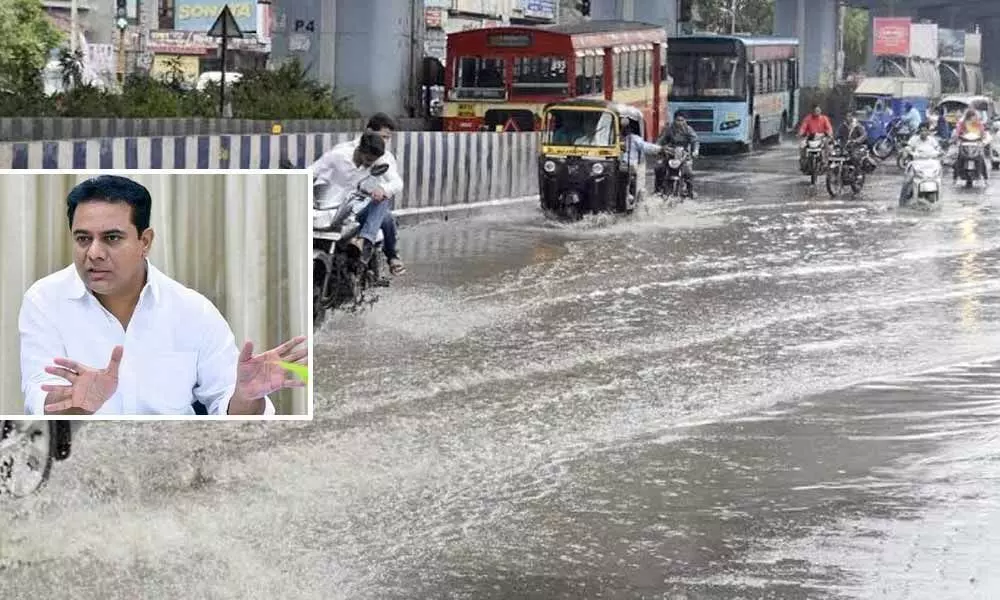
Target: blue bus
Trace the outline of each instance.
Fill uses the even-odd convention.
[[[746,150],[768,139],[779,140],[781,134],[797,124],[799,108],[799,40],[791,38],[726,36],[705,33],[670,37],[668,41],[667,62],[672,82],[668,98],[668,109],[671,120],[678,111],[687,119],[705,145],[732,144]]]

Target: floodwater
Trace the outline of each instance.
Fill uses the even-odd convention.
[[[1000,192],[949,188],[938,211],[894,209],[900,177],[888,163],[860,199],[836,198],[806,186],[787,147],[749,157],[705,159],[698,200],[671,207],[651,202],[632,219],[601,218],[570,226],[550,225],[531,207],[476,219],[405,228],[402,249],[410,270],[367,314],[335,316],[316,337],[316,420],[310,424],[89,424],[80,433],[71,460],[56,466],[50,484],[36,498],[4,504],[0,522],[0,586],[4,597],[87,598],[545,599],[1000,598],[1000,427],[1000,277]]]

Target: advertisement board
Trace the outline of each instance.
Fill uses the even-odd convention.
[[[913,23],[910,29],[910,57],[919,58],[934,60],[938,58],[938,28],[937,24]]]
[[[424,0],[424,8],[434,8],[451,9],[453,6],[453,0]]]
[[[256,11],[257,5],[255,0],[175,0],[174,30],[207,32],[219,16],[223,8],[227,3],[241,31],[256,31],[257,22]]]
[[[439,8],[425,8],[424,15],[425,26],[428,28],[435,28],[439,29],[444,27],[444,20],[446,13]]]
[[[520,0],[521,7],[523,16],[527,18],[535,18],[549,20],[556,20],[557,12],[557,0]]]
[[[910,42],[911,20],[907,18],[890,18],[878,17],[873,20],[873,53],[877,56],[910,56]]]
[[[971,64],[980,64],[982,61],[982,35],[977,33],[965,33],[964,58],[966,63]]]
[[[961,30],[939,28],[939,60],[965,61],[965,32]]]

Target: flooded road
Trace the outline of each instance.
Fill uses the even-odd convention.
[[[859,201],[807,189],[787,148],[745,158],[705,160],[699,200],[668,208],[651,203],[631,220],[599,219],[572,226],[547,225],[532,208],[475,220],[423,225],[404,230],[401,249],[411,271],[367,315],[336,315],[317,337],[317,401],[315,422],[259,425],[91,424],[80,433],[71,461],[57,466],[50,484],[36,499],[5,505],[0,520],[0,587],[14,597],[79,598],[649,598],[734,600],[738,598],[1000,598],[1000,494],[996,485],[1000,470],[1000,304],[1000,192],[948,188],[941,210],[925,213],[893,209],[900,179],[888,164]]]

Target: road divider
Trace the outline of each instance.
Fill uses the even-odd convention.
[[[487,209],[525,202],[537,196],[537,159],[539,138],[537,133],[421,132],[396,132],[390,148],[395,154],[405,185],[404,194],[395,200],[395,210],[403,215],[422,216],[449,214],[464,210]],[[0,169],[276,169],[284,156],[298,167],[306,167],[335,144],[358,137],[356,132],[313,134],[187,136],[116,138],[0,143]]]

